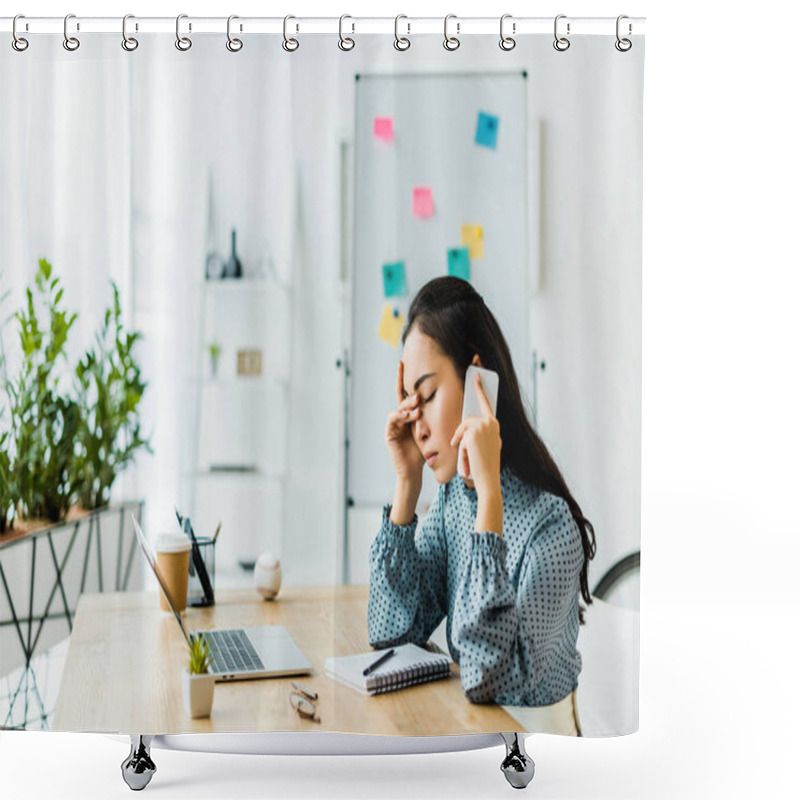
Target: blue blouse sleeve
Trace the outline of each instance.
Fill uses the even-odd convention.
[[[373,647],[383,647],[410,642],[423,646],[445,616],[447,606],[446,593],[446,551],[443,538],[442,491],[440,487],[416,537],[417,514],[407,526],[397,526],[390,521],[391,504],[384,505],[382,525],[370,549],[370,578],[368,612],[368,631],[370,643]]]
[[[455,599],[452,627],[454,643],[459,651],[462,689],[473,703],[519,703],[519,698],[528,698],[524,704],[533,704],[533,686],[539,681],[562,643],[573,605],[577,602],[580,573],[584,558],[579,530],[565,500],[543,492],[536,501],[543,504],[543,511],[527,545],[516,591],[506,571],[506,541],[494,532],[472,533],[471,557]],[[560,696],[546,702],[557,702]]]

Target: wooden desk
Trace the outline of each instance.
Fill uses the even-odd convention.
[[[498,706],[473,704],[463,695],[456,665],[450,678],[370,698],[324,675],[325,658],[368,651],[367,620],[367,586],[299,587],[283,589],[277,601],[264,602],[254,590],[218,591],[214,608],[188,608],[184,616],[187,630],[279,624],[285,626],[312,665],[312,674],[298,679],[319,693],[318,710],[320,724],[301,718],[289,704],[291,677],[216,683],[212,717],[193,721],[183,710],[180,673],[187,660],[185,641],[173,616],[159,610],[156,593],[111,593],[82,596],[79,602],[53,722],[53,730],[108,733],[169,734],[211,732],[328,731],[382,735],[440,735],[518,731],[522,726]]]

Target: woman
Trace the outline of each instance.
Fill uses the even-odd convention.
[[[460,668],[462,688],[468,698],[475,703],[547,707],[546,727],[575,735],[577,723],[574,696],[582,661],[575,645],[583,613],[578,597],[591,604],[586,568],[596,549],[593,527],[582,514],[551,456],[527,419],[508,347],[496,320],[472,285],[458,278],[442,276],[427,283],[413,300],[403,338],[403,354],[397,373],[397,408],[389,414],[385,439],[397,477],[393,504],[384,507],[382,526],[372,545],[368,622],[370,643],[377,648],[411,641],[423,646],[446,615],[449,652]],[[476,377],[483,414],[461,421],[465,372],[470,363],[492,370],[500,375],[496,418]],[[425,463],[432,471],[440,487],[416,537],[417,506]],[[464,475],[457,476],[459,444],[463,442]]]

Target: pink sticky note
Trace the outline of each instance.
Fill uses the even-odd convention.
[[[393,141],[393,117],[374,117],[374,133],[375,137],[387,141]]]
[[[413,191],[413,212],[416,217],[430,217],[434,215],[434,209],[432,191],[430,187],[415,187]]]

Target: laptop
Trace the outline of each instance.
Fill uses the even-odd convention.
[[[169,606],[187,642],[202,632],[209,644],[212,657],[210,672],[214,673],[216,681],[227,681],[309,674],[313,668],[284,627],[275,625],[233,629],[215,629],[188,633],[180,615],[175,609],[157,568],[154,554],[136,518],[132,515],[136,536],[140,547],[163,592]]]

